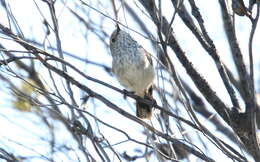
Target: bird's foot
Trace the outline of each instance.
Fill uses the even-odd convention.
[[[155,107],[157,105],[157,101],[152,97],[150,100],[152,101],[152,105],[150,106]]]
[[[132,91],[128,91],[125,89],[123,89],[123,98],[126,99],[127,95],[130,94],[134,94],[136,92]]]

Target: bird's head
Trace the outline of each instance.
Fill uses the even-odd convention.
[[[111,35],[110,40],[110,48],[112,56],[115,55],[122,54],[124,53],[129,54],[125,51],[132,49],[130,50],[135,50],[133,49],[137,48],[137,42],[126,32],[120,29],[118,25],[117,27],[113,32]],[[123,51],[125,52],[122,52]]]

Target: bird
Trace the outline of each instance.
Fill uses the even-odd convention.
[[[153,83],[155,76],[155,74],[151,56],[151,54],[146,51],[139,43],[130,36],[130,34],[123,30],[117,25],[117,27],[112,33],[110,37],[110,49],[112,57],[112,71],[115,75],[120,84],[129,91],[143,98],[152,100]],[[136,116],[142,119],[151,119],[152,115],[152,106],[141,102],[136,101]]]

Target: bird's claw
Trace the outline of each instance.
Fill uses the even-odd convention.
[[[149,106],[154,107],[158,104],[157,103],[156,100],[153,98],[154,97],[150,95],[146,93],[145,92],[144,99],[150,100],[148,101],[151,101],[151,105]]]
[[[125,89],[123,89],[123,97],[125,100],[127,96],[130,92],[130,94],[134,94],[134,92],[132,91],[128,91]]]
[[[152,107],[155,107],[157,105],[157,101],[153,98],[151,98],[152,103]]]

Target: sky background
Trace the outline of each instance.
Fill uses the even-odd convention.
[[[96,35],[86,29],[69,11],[68,8],[74,9],[87,20],[95,21],[96,24],[101,24],[104,31],[109,35],[115,30],[115,23],[110,19],[102,15],[89,7],[81,5],[80,1],[76,2],[79,6],[75,6],[74,1],[66,0],[65,5],[59,1],[56,2],[55,7],[58,18],[59,27],[63,51],[67,52],[81,58],[111,67],[112,60],[109,49]],[[2,99],[0,106],[0,130],[5,130],[0,133],[0,147],[4,148],[11,152],[25,156],[31,156],[46,155],[50,154],[47,141],[51,139],[49,131],[35,112],[22,112],[12,107],[12,102],[14,98],[10,93],[9,86],[0,82],[0,96]],[[177,15],[172,26],[177,39],[196,68],[206,79],[219,96],[227,105],[231,106],[231,102],[217,71],[216,67],[213,61],[182,22]],[[6,1],[18,23],[23,34],[27,38],[42,43],[46,40],[46,28],[43,24],[43,17],[51,22],[48,6],[40,0],[26,0],[20,1],[8,0]],[[199,7],[209,34],[213,40],[223,62],[234,72],[235,67],[231,60],[230,50],[226,38],[221,21],[220,10],[218,1],[209,1],[199,0],[195,2]],[[143,127],[113,111],[97,100],[91,100],[88,104],[81,106],[91,113],[96,115],[101,119],[120,129],[125,130],[134,138],[141,141],[145,141],[146,137],[142,135]],[[112,102],[123,108],[127,111],[135,115],[134,100],[130,99],[124,100],[122,94],[114,92],[110,89],[106,87],[85,79],[74,72],[69,70],[69,74],[89,87],[92,87],[96,92],[101,94]],[[116,87],[123,89],[114,76],[109,74],[102,68],[93,65],[87,64],[80,60],[70,57],[65,54],[65,59],[82,71],[92,77],[106,82]],[[156,52],[148,39],[139,34],[142,32],[133,19],[125,12],[122,6],[118,12],[120,22],[139,33],[123,28],[148,51],[154,56],[156,56]],[[248,40],[250,29],[249,20],[243,17],[236,16],[236,31],[246,64],[248,65]],[[53,123],[57,145],[61,146],[67,144],[76,150],[78,156],[83,156],[77,147],[76,143],[61,122],[51,121]],[[156,27],[150,19],[144,14],[144,10],[137,0],[129,0],[128,3],[141,18],[149,28],[150,32],[156,37]],[[126,140],[125,136],[105,126],[94,127],[96,133],[99,131],[108,139],[111,144]],[[114,14],[110,1],[102,0],[100,5],[96,0],[84,1],[114,19]],[[176,58],[174,53],[169,50],[170,56],[179,75],[186,79],[187,82],[198,92],[185,70]],[[256,43],[260,41],[259,28],[258,26],[254,39],[254,44],[253,49],[255,61],[255,68],[259,70],[259,56],[260,46]],[[49,77],[48,72],[44,66],[36,64],[39,75],[48,85],[50,90],[54,89]],[[68,151],[68,154],[59,153],[55,154],[56,161],[74,161],[77,157],[75,153]],[[126,142],[125,144],[114,146],[118,150],[127,150],[127,154],[134,155],[136,144],[132,142]],[[8,49],[24,50],[21,48],[0,34],[0,42]],[[162,10],[164,15],[170,20],[172,16],[172,9],[170,1],[165,0],[162,4]],[[8,19],[3,8],[0,8],[0,23],[8,27]],[[218,161],[219,156],[224,156],[218,149],[209,150],[208,155]],[[80,105],[83,94],[76,87],[72,86],[75,96],[76,101]],[[0,67],[0,73],[5,73],[15,84],[20,85],[20,80],[8,74],[7,69]],[[50,43],[46,43],[46,47],[50,45],[55,47],[55,36],[52,32],[48,37]],[[207,124],[210,130],[214,131],[215,129],[210,122],[206,119],[201,118],[201,122]],[[59,89],[63,89],[63,85],[59,76],[54,76]],[[193,130],[187,130],[190,135],[197,139],[197,133]],[[88,17],[80,10],[75,9],[80,6],[86,10],[90,17]],[[42,159],[32,158],[31,161],[44,161],[47,159]],[[226,139],[221,133],[216,131],[217,136]],[[159,127],[159,123],[153,120],[154,127]],[[90,141],[86,139],[86,145],[92,147]],[[91,123],[95,125],[94,119],[88,116]],[[180,113],[185,119],[186,113],[180,110]],[[259,71],[255,70],[256,78],[259,78]],[[70,112],[64,105],[64,113]],[[11,69],[17,70],[16,66],[10,65]],[[176,131],[176,138],[180,137],[180,133]],[[105,43],[109,43],[109,38],[106,36]],[[198,159],[191,155],[191,161]],[[116,1],[116,7],[120,6],[120,2]],[[64,93],[64,97],[69,100],[69,96]],[[222,161],[231,161],[223,157]],[[174,124],[172,129],[179,129]],[[155,79],[155,85],[159,84],[157,79]],[[203,144],[198,144],[199,147],[203,148]],[[213,145],[208,142],[205,142],[210,146]],[[155,161],[154,156],[150,161]],[[181,109],[181,105],[176,106]],[[19,74],[23,75],[22,70]],[[243,105],[243,101],[239,102]]]

